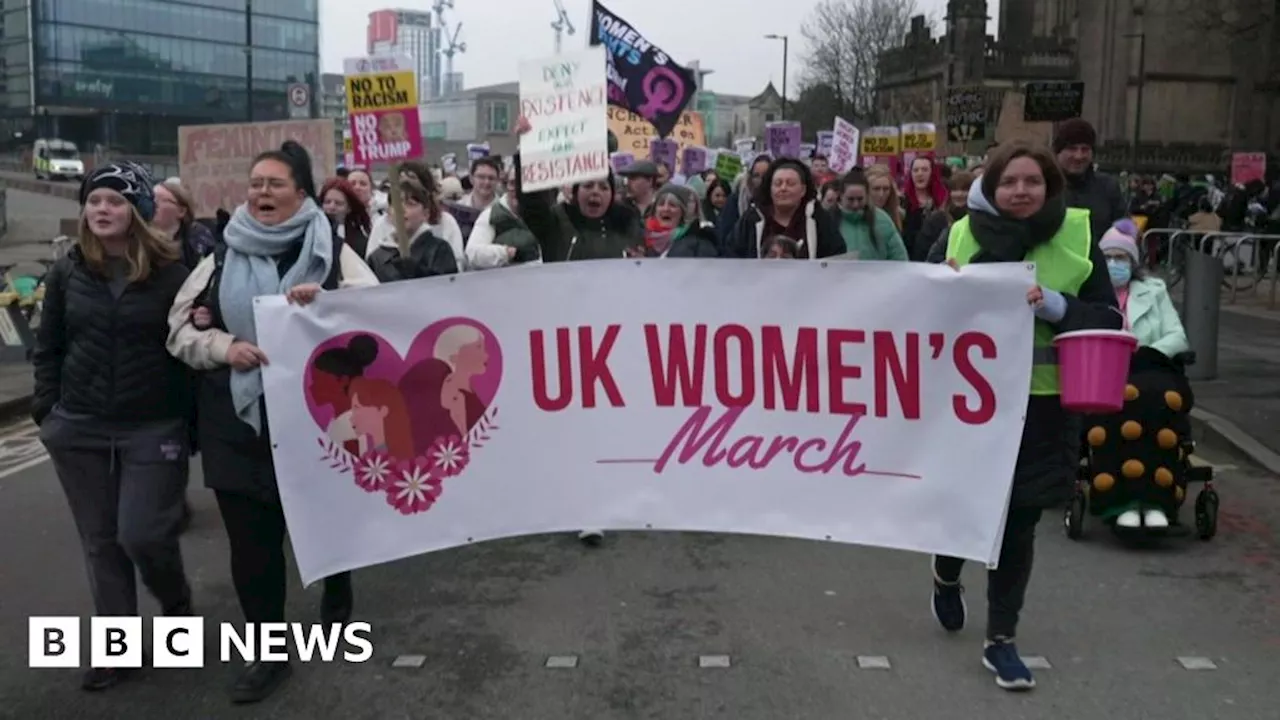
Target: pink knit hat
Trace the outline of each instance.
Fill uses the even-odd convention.
[[[1125,252],[1131,259],[1132,264],[1136,266],[1140,261],[1138,248],[1134,238],[1120,229],[1117,224],[1106,230],[1099,243],[1099,248],[1105,252],[1109,250],[1117,250]]]

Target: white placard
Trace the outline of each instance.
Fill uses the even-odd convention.
[[[858,163],[860,148],[860,131],[853,124],[842,118],[836,117],[834,122],[831,154],[828,160],[829,167],[838,174],[844,174],[853,169]]]
[[[527,193],[609,177],[606,56],[604,46],[594,46],[583,50],[525,62],[520,65],[521,114],[530,121],[532,129],[520,138],[522,186]]]
[[[997,559],[1030,384],[1033,317],[1024,297],[1035,279],[1031,265],[982,264],[955,271],[939,265],[871,262],[793,263],[750,260],[653,260],[566,263],[325,293],[310,307],[289,306],[282,297],[258,298],[255,309],[261,347],[270,359],[263,376],[279,487],[303,582],[347,570],[482,540],[583,528],[710,531],[810,538],[945,554],[987,562]],[[328,373],[359,358],[360,377],[343,379]]]

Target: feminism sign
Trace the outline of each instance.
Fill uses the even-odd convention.
[[[607,9],[597,1],[593,3],[592,24],[589,36],[590,46],[603,45],[607,50],[607,66],[610,104],[626,108],[646,119],[656,128],[660,137],[669,137],[678,122],[682,112],[697,91],[697,82],[692,71],[677,64],[663,51],[640,34],[630,24]]]
[[[255,308],[262,348],[271,361],[263,370],[276,473],[303,582],[403,557],[490,539],[591,527],[743,533],[828,540],[951,555],[987,562],[996,561],[1030,384],[1033,316],[1024,299],[1034,271],[1023,264],[951,268],[923,264],[662,260],[563,264],[326,293],[309,307],[289,306],[282,297],[258,297]],[[538,303],[511,303],[512,297],[539,297]],[[608,303],[581,302],[589,297],[611,297]]]

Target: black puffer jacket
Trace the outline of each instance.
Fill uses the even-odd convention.
[[[89,270],[78,246],[74,248],[56,263],[48,276],[43,310],[33,360],[36,381],[32,410],[33,419],[39,424],[57,404],[69,412],[108,421],[141,422],[185,417],[191,395],[187,368],[169,353],[165,345],[169,330],[167,313],[190,271],[178,261],[156,269],[145,282],[130,284],[118,299],[113,296],[107,279]]]

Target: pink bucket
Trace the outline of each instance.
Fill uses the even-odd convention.
[[[1053,340],[1058,353],[1061,404],[1066,410],[1088,414],[1105,414],[1117,412],[1123,408],[1125,388],[1129,374],[1130,360],[1138,345],[1137,337],[1128,332],[1112,330],[1087,330],[1060,334]]]

